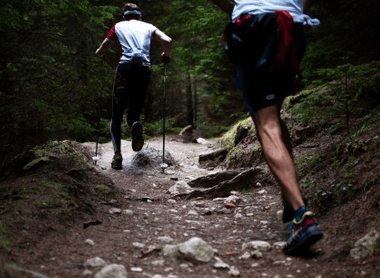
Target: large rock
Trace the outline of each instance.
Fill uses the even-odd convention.
[[[169,257],[173,259],[176,259],[178,255],[179,251],[179,245],[165,245],[163,248],[162,253],[164,257]]]
[[[179,245],[179,252],[182,257],[189,260],[200,263],[206,263],[212,260],[215,252],[213,248],[200,238],[196,237],[194,237],[189,240]]]
[[[84,263],[84,267],[87,268],[102,268],[106,266],[107,265],[105,261],[102,259],[98,257],[94,257],[94,258],[89,259]]]
[[[233,179],[236,176],[242,172],[238,170],[229,170],[227,171],[223,171],[211,174],[197,178],[189,182],[188,181],[189,186],[194,187],[205,188],[209,188],[214,186],[224,181]]]
[[[194,190],[184,181],[178,181],[176,184],[168,189],[168,193],[173,194],[179,194],[192,192]]]
[[[131,162],[131,167],[138,168],[150,169],[155,168],[159,168],[161,171],[161,164],[163,163],[162,150],[158,150],[151,148],[145,148],[137,153],[133,158]],[[176,164],[175,160],[174,159],[171,154],[167,151],[165,151],[165,163],[169,165],[167,166],[172,166]]]
[[[46,156],[44,157],[40,157],[42,158],[35,159],[24,166],[23,169],[25,171],[31,170],[35,170],[49,163],[50,163],[50,158]]]
[[[380,238],[380,233],[375,230],[369,233],[365,236],[357,241],[354,246],[356,246],[350,252],[350,254],[353,258],[358,259],[363,258],[367,256],[372,254],[374,252],[375,248],[379,242]]]

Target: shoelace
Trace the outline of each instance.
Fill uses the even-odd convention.
[[[293,220],[293,224],[298,225],[300,225],[304,220],[306,216],[311,216],[314,214],[310,211],[308,211],[304,213],[299,221],[297,222],[295,218]]]

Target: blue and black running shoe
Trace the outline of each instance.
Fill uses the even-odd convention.
[[[307,251],[311,245],[323,238],[323,234],[316,223],[313,217],[311,211],[306,211],[303,215],[300,221],[298,222],[294,219],[292,223],[289,227],[290,227],[290,234],[288,239],[283,249],[286,254],[298,254]]]

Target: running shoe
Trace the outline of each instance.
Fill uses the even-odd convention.
[[[133,123],[132,128],[132,147],[133,151],[137,152],[141,150],[144,144],[143,134],[143,130],[141,122],[137,121]]]
[[[120,153],[116,153],[113,157],[112,164],[111,162],[111,167],[114,169],[118,169],[116,170],[122,169],[122,163],[123,159],[121,154]]]
[[[290,230],[290,234],[288,239],[283,249],[286,254],[292,254],[301,253],[307,251],[311,245],[323,238],[323,234],[316,223],[312,216],[312,211],[308,211],[303,214],[302,218],[298,223],[294,219],[292,224],[289,225]]]
[[[294,216],[293,214],[293,210],[289,203],[286,199],[284,195],[282,197],[284,207],[282,215],[282,221],[284,224],[289,222],[293,221]],[[308,202],[306,198],[307,197],[302,196],[304,204],[307,208],[308,205]]]

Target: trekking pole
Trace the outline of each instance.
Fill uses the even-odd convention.
[[[100,113],[101,109],[100,104],[98,104],[98,122],[96,128],[96,142],[95,153],[92,159],[95,165],[100,158],[98,155],[99,136],[100,130],[99,132],[100,126],[101,117]],[[102,58],[103,66],[105,63],[105,55],[103,55]]]
[[[99,151],[98,153],[99,138],[100,134],[101,118],[101,104],[98,103],[97,105],[98,107],[98,112],[97,110],[98,122],[96,124],[96,139],[95,156],[91,159],[93,159],[95,165],[96,165],[98,160],[100,160]]]
[[[95,166],[98,160],[99,160],[98,151],[98,144],[99,136],[97,133],[96,139],[96,143],[95,156],[93,157],[92,158],[94,162]]]
[[[169,166],[165,163],[165,134],[166,110],[166,72],[167,64],[168,63],[164,62],[164,75],[163,82],[164,86],[163,95],[163,151],[162,162],[161,167],[164,173],[165,169]]]

